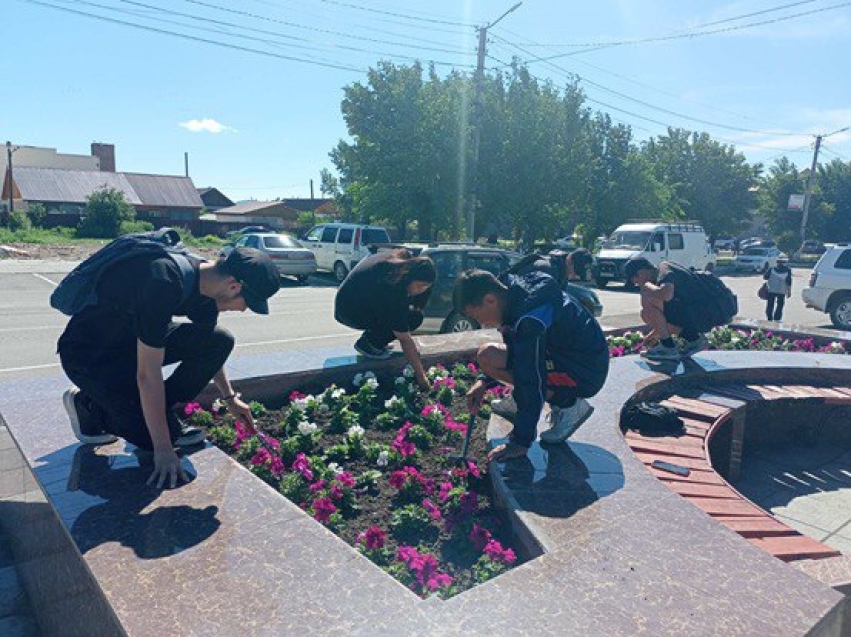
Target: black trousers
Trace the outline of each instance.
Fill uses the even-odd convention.
[[[59,353],[62,366],[67,376],[81,391],[81,399],[86,401],[100,420],[103,430],[114,434],[139,447],[152,449],[152,442],[143,414],[137,382],[137,343],[131,329],[123,332],[129,336],[99,351],[89,347],[81,347],[67,330],[59,344]],[[225,363],[234,346],[234,337],[225,328],[174,322],[169,325],[166,339],[164,365],[179,363],[165,382],[166,409],[170,432],[173,442],[180,434],[180,424],[170,408],[176,404],[193,400]]]
[[[778,321],[782,320],[782,316],[786,298],[785,294],[768,293],[768,297],[766,303],[766,314],[767,320],[771,320]]]
[[[378,348],[384,347],[396,339],[393,329],[389,328],[379,315],[369,317],[364,316],[358,317],[348,316],[337,307],[334,318],[340,323],[348,327],[364,331],[364,336],[368,342]],[[412,309],[408,310],[408,331],[412,331],[418,328],[424,321],[423,311]]]

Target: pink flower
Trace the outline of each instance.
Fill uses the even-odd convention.
[[[321,523],[326,524],[329,520],[331,515],[337,511],[337,508],[329,498],[324,497],[316,500],[313,504],[314,514],[314,518]]]
[[[437,520],[441,519],[442,515],[440,509],[433,503],[428,499],[424,499],[422,502],[422,506],[425,508],[432,520]]]
[[[272,457],[269,451],[264,448],[259,448],[250,461],[252,465],[256,466],[265,465],[271,461]]]
[[[516,555],[512,549],[504,549],[497,540],[491,539],[484,548],[484,553],[493,560],[505,564],[510,564],[516,561]]]
[[[236,435],[234,445],[234,449],[238,450],[243,442],[248,439],[253,435],[251,431],[244,425],[239,420],[235,424],[235,429]]]
[[[333,485],[330,490],[330,496],[332,500],[341,500],[344,495],[342,488],[338,485]]]
[[[445,502],[449,497],[450,493],[454,486],[449,482],[442,482],[439,487],[439,498],[441,502]]]
[[[386,539],[386,534],[379,526],[372,526],[363,534],[364,538],[363,540],[366,549],[373,550],[381,549],[385,545]]]
[[[203,410],[202,406],[197,402],[190,402],[185,405],[184,410],[184,414],[187,416],[191,416],[195,413]]]
[[[467,366],[470,372],[474,374],[477,374],[479,370],[475,364],[475,363],[471,362],[467,364]]]
[[[406,457],[414,455],[416,453],[417,449],[414,443],[407,441],[395,441],[391,446],[394,450],[398,451],[402,456]]]
[[[300,473],[305,479],[309,481],[313,480],[314,475],[310,467],[310,462],[304,453],[299,453],[295,459],[292,466],[292,470]]]
[[[491,538],[491,533],[486,529],[477,524],[474,523],[473,527],[470,533],[469,538],[472,542],[476,550],[480,551],[484,550]]]
[[[347,472],[341,472],[335,476],[335,480],[340,484],[345,487],[351,488],[355,486],[355,481],[351,473]]]
[[[310,485],[309,486],[309,490],[313,493],[317,493],[321,491],[325,488],[326,484],[325,480],[318,480]]]
[[[404,471],[400,470],[392,471],[389,481],[390,485],[397,489],[401,489],[404,485],[407,479],[407,475]]]
[[[433,591],[451,585],[454,579],[450,575],[443,573],[436,573],[427,581],[427,587]]]
[[[271,462],[270,469],[272,473],[275,477],[279,477],[285,472],[285,467],[282,459],[277,456],[273,456]]]
[[[476,478],[481,478],[481,473],[476,463],[472,461],[467,461],[467,465],[471,474]]]
[[[306,397],[306,394],[303,393],[296,390],[293,390],[289,395],[289,401],[292,402],[302,399]]]

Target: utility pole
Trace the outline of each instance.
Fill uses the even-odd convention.
[[[185,168],[185,176],[189,178],[189,157],[188,152],[184,152]]]
[[[10,214],[14,212],[14,187],[13,172],[12,155],[14,151],[10,141],[6,141],[8,169],[9,183],[9,212]]]
[[[313,179],[310,179],[310,199],[313,200],[314,198],[314,184]]]
[[[473,123],[474,128],[473,135],[472,163],[470,173],[470,188],[467,201],[468,205],[468,223],[467,234],[470,241],[475,241],[475,222],[477,210],[479,205],[478,194],[478,168],[481,136],[482,104],[482,97],[484,73],[484,64],[486,55],[487,31],[509,14],[521,6],[523,2],[518,2],[489,25],[478,28],[479,38],[478,42],[477,65],[475,80],[474,114]]]
[[[813,186],[815,179],[815,175],[817,168],[817,163],[820,147],[823,137],[822,135],[817,135],[815,143],[814,152],[811,168],[807,181],[805,191],[803,210],[800,230],[800,234],[802,247],[806,239],[805,235]]]

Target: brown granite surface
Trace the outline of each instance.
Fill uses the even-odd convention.
[[[626,446],[617,424],[620,407],[637,391],[652,393],[654,385],[674,374],[680,384],[693,384],[708,373],[724,376],[759,367],[769,376],[831,374],[849,381],[851,359],[839,356],[771,353],[707,353],[686,366],[652,367],[634,357],[614,360],[607,386],[591,401],[597,411],[568,444],[548,449],[536,446],[528,461],[514,462],[496,472],[507,501],[516,506],[518,522],[546,553],[500,577],[446,601],[419,599],[219,451],[208,447],[184,458],[185,465],[197,478],[176,490],[160,491],[144,486],[148,461],[120,443],[94,450],[76,445],[61,406],[62,377],[3,384],[0,409],[39,481],[128,635],[586,635],[840,635],[845,597],[807,575],[766,555],[665,488],[643,467]],[[265,379],[241,384],[273,394],[287,382],[272,375],[282,370],[337,369],[354,361],[343,353],[332,352],[326,357],[240,359],[234,377]],[[431,355],[463,349],[469,340],[425,339]],[[73,600],[68,598],[68,619],[75,617]],[[495,418],[491,437],[502,435]]]

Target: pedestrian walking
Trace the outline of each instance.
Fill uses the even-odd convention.
[[[786,299],[791,297],[792,285],[792,273],[788,265],[788,257],[782,256],[777,259],[776,265],[765,272],[763,276],[766,295],[766,318],[770,321],[781,321]]]

